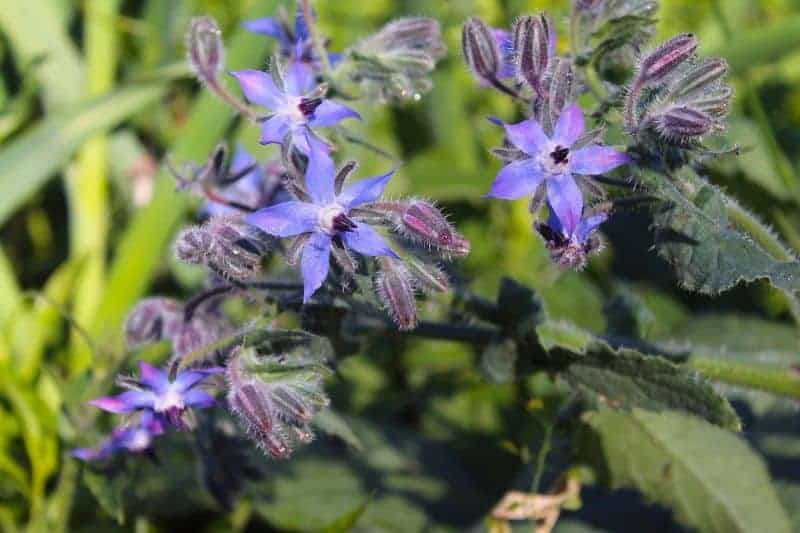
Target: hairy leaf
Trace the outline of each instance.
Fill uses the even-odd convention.
[[[672,411],[654,413],[636,409],[629,413],[604,409],[589,413],[584,419],[589,429],[580,443],[580,457],[595,468],[601,482],[613,489],[630,487],[638,490],[648,498],[672,509],[680,522],[699,531],[724,533],[762,531],[788,533],[790,528],[787,516],[778,499],[764,464],[745,442],[736,436],[695,417]]]
[[[710,383],[694,371],[657,355],[648,354],[629,348],[614,348],[605,341],[568,324],[547,322],[537,328],[541,344],[554,364],[559,366],[559,375],[572,385],[595,396],[610,406],[628,408],[639,407],[652,410],[679,409],[692,413],[720,426],[734,430],[741,428],[738,417],[726,399],[714,390]]]

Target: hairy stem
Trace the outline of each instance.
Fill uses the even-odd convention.
[[[257,122],[259,117],[253,110],[224,87],[217,78],[206,82],[206,85],[212,93],[218,97],[224,102],[229,105],[244,117],[253,122]]]
[[[795,399],[800,399],[800,375],[796,374],[789,370],[773,368],[766,368],[714,358],[696,356],[689,359],[688,365],[712,380],[719,382],[763,391]]]
[[[726,197],[726,209],[729,220],[737,227],[749,235],[768,253],[774,257],[777,261],[792,261],[796,259],[791,252],[784,246],[775,234],[771,231],[754,215],[742,207],[735,201]]]

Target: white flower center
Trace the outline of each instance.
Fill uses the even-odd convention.
[[[293,123],[300,124],[305,124],[309,118],[302,111],[300,106],[304,98],[300,96],[287,96],[286,103],[282,111],[284,115],[288,117]]]
[[[538,158],[538,162],[545,173],[552,175],[559,175],[564,173],[569,169],[570,151],[568,148],[561,145],[549,144],[541,153]]]
[[[318,217],[318,223],[320,230],[329,235],[333,235],[337,232],[335,228],[335,219],[341,215],[345,215],[345,208],[341,205],[337,203],[331,203],[321,208]]]
[[[166,392],[163,394],[157,397],[154,403],[154,409],[158,412],[165,412],[171,409],[183,410],[185,406],[184,400],[180,392],[169,386]]]

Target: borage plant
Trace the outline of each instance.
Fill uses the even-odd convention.
[[[734,409],[710,380],[783,393],[786,376],[759,367],[728,364],[683,344],[647,339],[640,333],[649,309],[640,299],[623,291],[608,301],[609,330],[601,335],[551,317],[532,289],[506,278],[493,301],[472,293],[445,261],[466,256],[471,246],[431,200],[383,198],[397,162],[344,126],[358,120],[357,103],[416,101],[433,86],[429,75],[446,51],[437,22],[419,17],[397,20],[338,55],[327,50],[309,3],[302,1],[292,21],[286,15],[247,22],[247,29],[275,38],[279,47],[267,70],[232,71],[246,102],[229,92],[224,81],[224,50],[218,26],[210,18],[195,19],[189,31],[189,57],[199,80],[258,129],[261,144],[280,145],[280,157],[264,161],[238,148],[230,164],[223,144],[204,163],[173,172],[181,188],[204,197],[201,224],[182,230],[173,248],[180,261],[207,266],[206,288],[183,303],[163,298],[146,299],[129,316],[126,335],[131,348],[168,340],[172,354],[160,370],[142,362],[140,376],[117,378],[124,394],[96,399],[92,405],[128,417],[100,447],[77,449],[75,456],[99,465],[125,453],[158,455],[158,442],[173,429],[202,441],[239,446],[238,433],[224,412],[232,413],[246,434],[271,458],[288,458],[297,447],[312,440],[315,426],[350,443],[355,437],[332,408],[324,387],[335,361],[378,335],[413,336],[469,343],[478,349],[483,377],[530,399],[538,430],[526,435],[536,456],[511,488],[493,509],[477,509],[498,532],[511,520],[533,520],[550,532],[564,509],[576,509],[583,485],[637,488],[648,498],[671,508],[680,523],[706,531],[789,531],[786,516],[771,489],[762,463],[735,434],[742,426]],[[520,16],[509,30],[493,28],[476,17],[462,27],[463,56],[481,91],[496,91],[511,101],[504,118],[489,117],[504,141],[492,152],[503,164],[493,180],[488,176],[485,202],[526,199],[533,228],[559,270],[583,270],[603,248],[599,228],[625,210],[645,211],[651,216],[656,252],[670,264],[680,287],[713,296],[742,282],[765,280],[778,291],[797,320],[800,264],[765,225],[702,175],[707,162],[738,153],[721,138],[732,95],[724,59],[697,57],[697,38],[686,33],[649,49],[655,1],[573,1],[568,53],[561,53],[554,22],[547,14]],[[198,443],[206,469],[228,469],[225,483],[207,483],[221,503],[231,506],[247,481],[240,457]],[[385,174],[350,181],[358,163],[345,158],[354,142],[387,158]],[[436,320],[420,320],[420,299],[433,311]],[[736,482],[721,456],[737,466]],[[549,453],[557,441],[568,453]],[[541,492],[543,479],[550,483],[549,495]]]

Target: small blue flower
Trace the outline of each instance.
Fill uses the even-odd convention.
[[[85,461],[91,461],[107,459],[120,450],[138,454],[143,454],[151,451],[153,441],[156,437],[164,433],[165,429],[163,421],[151,412],[145,412],[139,422],[134,426],[116,428],[105,442],[96,448],[79,448],[71,451],[72,456]]]
[[[220,190],[223,199],[243,205],[260,207],[264,205],[265,197],[266,173],[264,167],[258,163],[254,156],[248,153],[243,146],[237,145],[230,167],[229,174],[234,176],[252,166],[252,169],[233,183]],[[220,202],[209,201],[203,206],[202,214],[206,216],[220,216],[241,214],[240,210]]]
[[[547,223],[536,223],[535,228],[542,236],[553,259],[563,267],[579,269],[584,268],[588,256],[599,249],[601,241],[593,236],[598,227],[608,219],[608,214],[604,212],[597,213],[587,217],[583,211],[583,199],[575,207],[579,209],[577,217],[569,217],[565,223],[558,217],[551,205]]]
[[[277,40],[280,46],[281,55],[292,63],[301,63],[313,72],[319,71],[319,59],[315,53],[312,41],[302,8],[297,8],[293,29],[285,18],[273,17],[267,17],[243,22],[243,26],[249,31],[269,36]],[[342,54],[329,53],[328,56],[330,64],[335,65],[342,60]]]
[[[551,137],[547,136],[542,127],[534,118],[515,124],[504,124],[508,140],[527,156],[505,166],[497,176],[487,197],[511,200],[533,194],[541,186],[546,185],[549,205],[564,227],[577,227],[582,214],[583,200],[580,190],[572,175],[600,175],[630,162],[630,157],[609,147],[594,144],[575,150],[571,148],[586,130],[583,115],[577,103],[563,109]]]
[[[334,239],[339,239],[348,247],[363,255],[397,257],[383,237],[367,224],[350,218],[349,213],[352,208],[379,199],[394,171],[347,186],[341,193],[336,194],[334,182],[336,170],[333,162],[321,140],[309,135],[310,153],[305,179],[310,201],[290,201],[262,209],[248,216],[246,221],[267,233],[279,237],[288,237],[306,233],[311,234],[302,252],[301,267],[304,283],[304,302],[308,301],[314,293],[324,282],[328,275],[331,246]]]
[[[116,396],[101,397],[91,401],[91,405],[112,413],[125,413],[138,410],[151,412],[180,429],[188,428],[181,417],[188,408],[211,408],[216,402],[210,393],[194,388],[209,376],[224,371],[220,368],[194,369],[178,373],[174,381],[170,381],[167,373],[140,360],[140,380],[135,385],[137,390],[130,390]]]
[[[292,142],[301,151],[307,154],[309,150],[307,135],[313,127],[326,127],[335,125],[348,118],[360,118],[360,114],[346,106],[312,94],[318,89],[313,73],[299,63],[294,63],[288,68],[282,88],[277,87],[270,74],[255,70],[244,70],[231,73],[236,77],[247,100],[270,109],[272,113],[263,123],[260,143],[265,144],[282,144],[287,134],[291,135]]]

